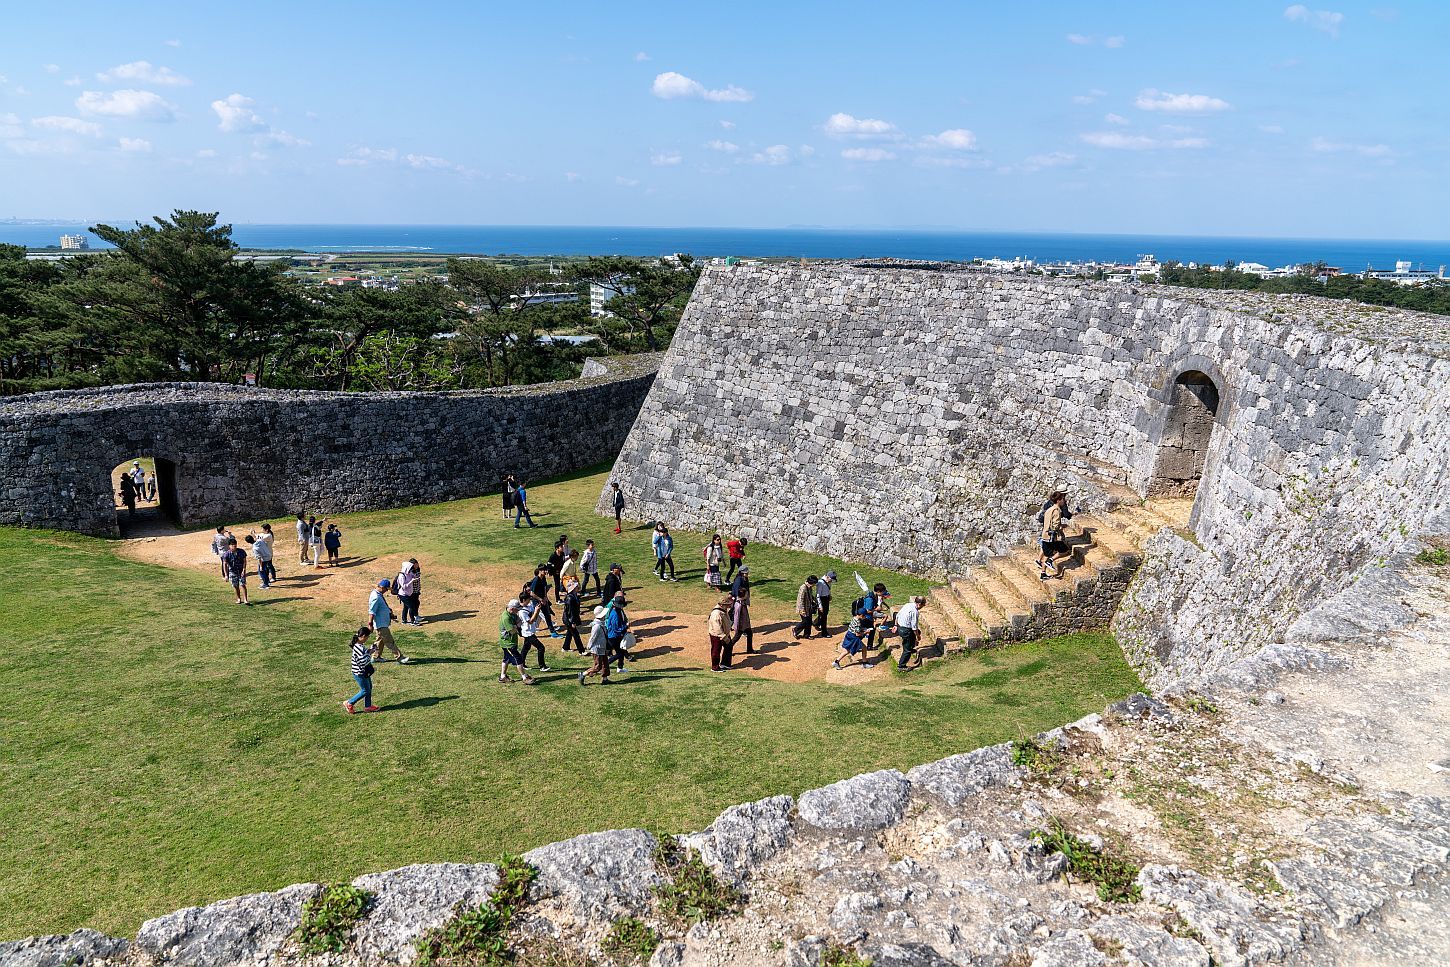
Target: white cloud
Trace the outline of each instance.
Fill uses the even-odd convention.
[[[1068,33],[1065,38],[1069,43],[1080,46],[1092,46],[1100,44],[1105,47],[1117,49],[1125,45],[1126,39],[1121,35],[1114,35],[1100,38],[1096,35],[1086,35],[1078,33]]]
[[[1275,124],[1264,124],[1257,127],[1263,133],[1274,135],[1280,135],[1284,133],[1283,127]]]
[[[1323,10],[1313,10],[1302,4],[1295,4],[1286,8],[1283,15],[1285,19],[1291,22],[1303,24],[1337,38],[1344,17],[1342,13]]]
[[[728,120],[720,120],[719,123],[722,129],[731,130],[736,127],[736,123]]]
[[[1316,152],[1327,153],[1352,153],[1365,157],[1389,157],[1393,152],[1389,146],[1381,143],[1371,144],[1332,141],[1323,137],[1314,137],[1310,143],[1311,149]]]
[[[676,151],[657,152],[651,156],[650,163],[655,166],[672,166],[680,164],[682,160],[682,155]]]
[[[1105,122],[1116,125],[1127,125],[1131,122],[1125,117],[1115,113],[1108,113],[1105,117]]]
[[[182,47],[182,42],[178,39],[170,39],[163,41],[163,44],[170,47],[177,48]]]
[[[355,149],[347,156],[336,160],[336,165],[348,167],[364,167],[372,165],[383,165],[404,167],[416,170],[451,171],[458,174],[471,176],[477,173],[464,166],[442,157],[419,153],[405,153],[393,148],[375,148],[364,146]]]
[[[416,169],[433,170],[452,168],[456,167],[453,163],[442,157],[422,154],[409,153],[402,156],[401,161],[408,166]]]
[[[986,159],[956,155],[924,155],[917,158],[915,163],[923,166],[961,168],[982,168],[991,167],[993,163]]]
[[[815,148],[810,145],[801,145],[798,150],[801,157],[811,157],[815,152]]]
[[[882,148],[869,147],[858,147],[841,150],[841,157],[851,161],[868,162],[876,162],[892,160],[897,156],[892,152]]]
[[[1162,92],[1149,88],[1140,92],[1135,101],[1135,106],[1142,110],[1176,113],[1208,113],[1229,109],[1229,103],[1219,98],[1201,94],[1177,94]]]
[[[49,74],[57,74],[61,69],[59,65],[52,63],[43,65],[45,72]]]
[[[899,138],[899,132],[895,125],[884,120],[868,118],[857,118],[849,114],[839,112],[830,116],[823,127],[827,134],[834,137],[847,137],[864,139]]]
[[[137,138],[121,137],[118,142],[118,147],[121,151],[139,153],[148,153],[152,151],[152,144],[149,140]]]
[[[139,120],[162,121],[171,121],[175,119],[177,107],[153,92],[128,89],[121,89],[109,93],[94,91],[85,91],[74,103],[83,114]]]
[[[1126,42],[1125,36],[1120,35],[1115,35],[1104,38],[1103,43],[1105,47],[1116,49],[1124,46]]]
[[[34,127],[46,130],[95,137],[99,137],[102,132],[101,126],[95,123],[67,116],[46,116],[34,118],[30,123]]]
[[[208,158],[215,158],[219,153],[214,149],[200,149],[196,153],[196,157],[205,159]]]
[[[788,164],[792,159],[791,149],[785,144],[775,144],[767,147],[751,156],[749,160],[753,163],[774,166]]]
[[[260,147],[266,146],[279,147],[303,147],[310,146],[311,142],[280,129],[273,129],[254,138],[254,144]]]
[[[67,86],[77,87],[82,85],[83,81],[79,76],[75,76],[74,75],[62,82]]]
[[[1081,140],[1090,145],[1101,148],[1129,150],[1182,149],[1202,148],[1208,145],[1207,139],[1197,137],[1189,138],[1163,139],[1139,135],[1131,135],[1120,132],[1088,132],[1080,135]]]
[[[637,62],[647,62],[652,58],[646,53],[642,51],[634,54],[634,60]]]
[[[104,83],[133,83],[154,86],[184,86],[192,84],[190,79],[164,66],[155,66],[145,60],[141,60],[117,66],[97,74],[97,79]]]
[[[715,139],[708,142],[706,146],[712,150],[727,153],[735,153],[739,151],[739,146],[732,142],[725,140]]]
[[[1084,46],[1090,45],[1095,42],[1091,36],[1074,33],[1070,33],[1066,35],[1067,41],[1072,44]]]
[[[16,139],[24,137],[24,131],[19,117],[11,112],[6,114],[0,114],[0,140]]]
[[[670,71],[658,74],[653,82],[651,90],[654,96],[662,99],[697,98],[715,102],[747,102],[753,99],[753,93],[732,84],[720,89],[708,89],[698,82],[677,72]]]
[[[564,177],[567,182],[572,183],[579,181],[582,176],[577,172],[569,171],[564,173]]]
[[[1073,103],[1084,105],[1091,104],[1102,97],[1106,96],[1106,91],[1095,88],[1084,94],[1072,96]]]
[[[621,187],[636,187],[640,184],[639,180],[627,178],[623,176],[616,176],[615,180],[615,184]]]
[[[1066,166],[1074,163],[1077,159],[1075,154],[1063,152],[1052,152],[1030,156],[1024,161],[1022,166],[1025,171],[1035,171],[1047,168]]]
[[[213,101],[210,105],[220,120],[218,126],[221,131],[229,133],[259,131],[264,131],[269,127],[261,116],[254,111],[255,100],[239,93],[233,93],[225,98]]]
[[[923,143],[953,150],[976,150],[976,139],[974,133],[967,129],[947,129],[936,135],[930,135],[923,139]]]

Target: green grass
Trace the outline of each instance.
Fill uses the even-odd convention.
[[[678,831],[703,827],[726,805],[779,793],[793,793],[863,771],[914,764],[1046,729],[1099,709],[1140,686],[1107,634],[1082,634],[963,657],[859,686],[790,683],[682,669],[667,658],[609,688],[580,689],[571,682],[579,659],[562,657],[537,689],[496,684],[495,649],[431,625],[416,633],[418,665],[381,665],[375,682],[384,714],[347,717],[338,704],[352,689],[346,648],[351,621],[304,602],[236,609],[212,573],[174,570],[123,559],[112,542],[63,533],[0,529],[0,565],[7,578],[0,636],[8,645],[0,672],[0,939],[90,927],[130,935],[143,919],[183,906],[304,881],[335,882],[420,861],[481,861],[592,830],[642,825]],[[347,554],[426,554],[437,561],[533,564],[558,531],[518,532],[499,526],[496,499],[346,517]],[[585,474],[531,492],[543,524],[567,523],[575,539],[607,531],[589,512],[603,478]],[[822,558],[753,545],[761,595],[789,600],[802,570],[822,570]],[[637,596],[644,607],[708,602],[705,590],[647,581]],[[648,568],[648,533],[640,530],[604,554],[624,561],[633,580]],[[892,589],[910,592],[922,582],[893,576]]]

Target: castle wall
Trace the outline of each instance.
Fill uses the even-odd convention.
[[[33,394],[0,402],[0,524],[59,528],[103,535],[117,532],[110,470],[124,459],[146,455],[175,463],[177,506],[182,524],[195,525],[300,512],[348,512],[471,497],[496,490],[505,472],[540,479],[606,461],[616,453],[654,377],[657,355],[606,360],[603,374],[566,382],[493,390],[432,393],[350,393],[287,391],[208,384],[149,384]]]
[[[636,517],[707,530],[716,528],[843,557],[936,573],[961,568],[983,544],[995,548],[1034,536],[1033,516],[1048,489],[1064,481],[1088,507],[1149,488],[1180,373],[1196,369],[1213,378],[1221,396],[1192,523],[1196,540],[1169,566],[1144,568],[1116,625],[1127,650],[1145,672],[1158,678],[1194,673],[1265,642],[1447,506],[1442,492],[1450,443],[1449,348],[1445,319],[1308,298],[865,267],[748,265],[707,269],[614,470]]]

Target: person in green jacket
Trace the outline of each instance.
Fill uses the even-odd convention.
[[[499,641],[502,652],[502,660],[499,681],[504,684],[514,681],[508,674],[509,667],[513,665],[519,668],[523,683],[531,685],[536,684],[536,679],[528,675],[524,665],[524,659],[519,649],[521,622],[520,614],[521,602],[517,599],[511,599],[501,615],[499,623]]]

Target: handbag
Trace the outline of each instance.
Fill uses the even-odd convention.
[[[628,652],[633,650],[637,640],[633,632],[627,632],[622,638],[620,644],[621,650]]]

